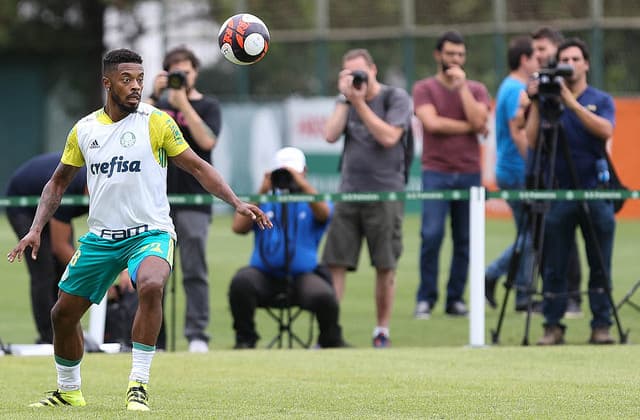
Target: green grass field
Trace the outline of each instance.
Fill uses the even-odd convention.
[[[347,278],[346,295],[341,307],[341,321],[346,338],[355,348],[342,350],[281,350],[231,351],[233,334],[226,296],[228,283],[235,270],[247,262],[253,239],[232,234],[229,215],[215,216],[210,237],[209,260],[211,274],[212,352],[201,356],[185,353],[187,342],[181,335],[184,299],[178,277],[177,294],[177,353],[160,353],[153,362],[150,392],[154,418],[510,418],[638,418],[640,411],[638,392],[640,388],[640,348],[635,344],[640,326],[640,313],[627,304],[619,312],[624,329],[631,329],[630,345],[601,347],[585,345],[589,332],[589,310],[584,303],[585,318],[567,321],[567,345],[555,348],[521,347],[526,318],[513,312],[513,294],[502,330],[500,345],[469,349],[469,320],[447,317],[439,304],[430,320],[419,321],[412,318],[418,276],[419,218],[413,215],[406,217],[404,251],[398,272],[397,294],[391,328],[393,349],[380,351],[371,349],[371,333],[374,325],[373,276],[366,253],[362,257],[359,271]],[[35,411],[24,406],[55,387],[55,371],[50,357],[0,357],[0,418],[53,417],[77,417],[77,410]],[[83,360],[83,390],[89,405],[82,409],[81,418],[128,418],[123,401],[131,357],[126,354],[113,355],[89,354]],[[2,263],[3,286],[0,298],[0,337],[6,343],[31,343],[36,338],[28,298],[28,279],[24,265]],[[614,299],[617,303],[640,277],[636,270],[636,239],[640,234],[640,222],[621,221],[618,225],[613,263]],[[511,221],[487,221],[486,258],[491,261],[514,237]],[[275,333],[275,324],[260,310],[257,319],[262,348]],[[0,218],[0,248],[8,251],[16,241],[4,218]],[[451,244],[446,240],[441,253],[441,291],[446,281]],[[542,317],[533,316],[529,340],[534,343],[542,332]],[[488,330],[496,326],[498,312],[486,309],[487,344],[491,342]],[[297,323],[298,332],[305,337],[308,324],[306,313]],[[173,311],[168,295],[166,317],[170,321]],[[87,227],[78,224],[77,233],[83,233]]]

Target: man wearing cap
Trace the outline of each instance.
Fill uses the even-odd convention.
[[[245,234],[254,229],[254,248],[249,265],[240,269],[232,279],[229,290],[229,299],[236,336],[235,349],[255,348],[259,337],[255,329],[254,316],[256,307],[267,307],[273,305],[278,294],[286,290],[289,304],[296,305],[315,314],[319,327],[318,345],[322,348],[345,346],[338,321],[339,307],[331,282],[330,275],[324,275],[317,262],[317,250],[332,213],[332,204],[325,202],[294,202],[285,204],[277,203],[261,203],[260,207],[275,225],[269,232],[253,228],[251,219],[238,214],[234,215],[232,230],[239,234]],[[286,147],[276,152],[271,171],[266,172],[258,193],[262,194],[286,192],[293,193],[316,194],[317,190],[306,179],[306,158],[301,150],[291,147]]]

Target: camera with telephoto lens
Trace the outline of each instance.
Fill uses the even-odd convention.
[[[271,183],[273,188],[278,190],[297,191],[298,187],[294,180],[293,176],[288,169],[284,168],[279,168],[271,171]]]
[[[181,89],[186,83],[186,76],[184,72],[180,71],[175,71],[168,74],[168,78],[167,83],[168,87],[172,89]]]
[[[368,82],[368,75],[366,72],[359,70],[354,70],[351,74],[353,78],[353,80],[352,84],[354,88],[359,89],[362,85],[364,83]]]

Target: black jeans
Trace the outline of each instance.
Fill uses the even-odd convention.
[[[38,334],[37,343],[53,343],[53,333],[50,315],[51,310],[58,298],[58,283],[65,269],[65,265],[59,262],[52,253],[50,232],[47,224],[41,234],[41,243],[37,259],[33,260],[31,256],[31,250],[29,247],[25,252],[24,257],[29,273],[30,281],[31,306]],[[16,235],[20,239],[27,234],[33,221],[33,215],[26,212],[15,212],[7,211],[8,219]]]
[[[276,296],[282,289],[284,279],[273,278],[252,267],[244,267],[237,272],[231,282],[229,290],[229,301],[233,318],[233,327],[236,333],[236,342],[255,344],[259,337],[255,330],[254,315],[257,307],[267,307],[274,304]],[[342,338],[341,329],[338,323],[339,313],[339,306],[333,289],[330,283],[315,273],[311,272],[296,276],[293,280],[288,296],[290,305],[295,305],[314,313],[317,319],[320,331],[317,343],[322,347],[334,347],[342,345]]]

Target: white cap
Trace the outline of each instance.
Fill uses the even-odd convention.
[[[272,170],[274,170],[285,167],[291,168],[295,170],[300,173],[304,172],[306,165],[306,159],[304,153],[300,149],[293,147],[286,147],[277,151],[273,159]]]

